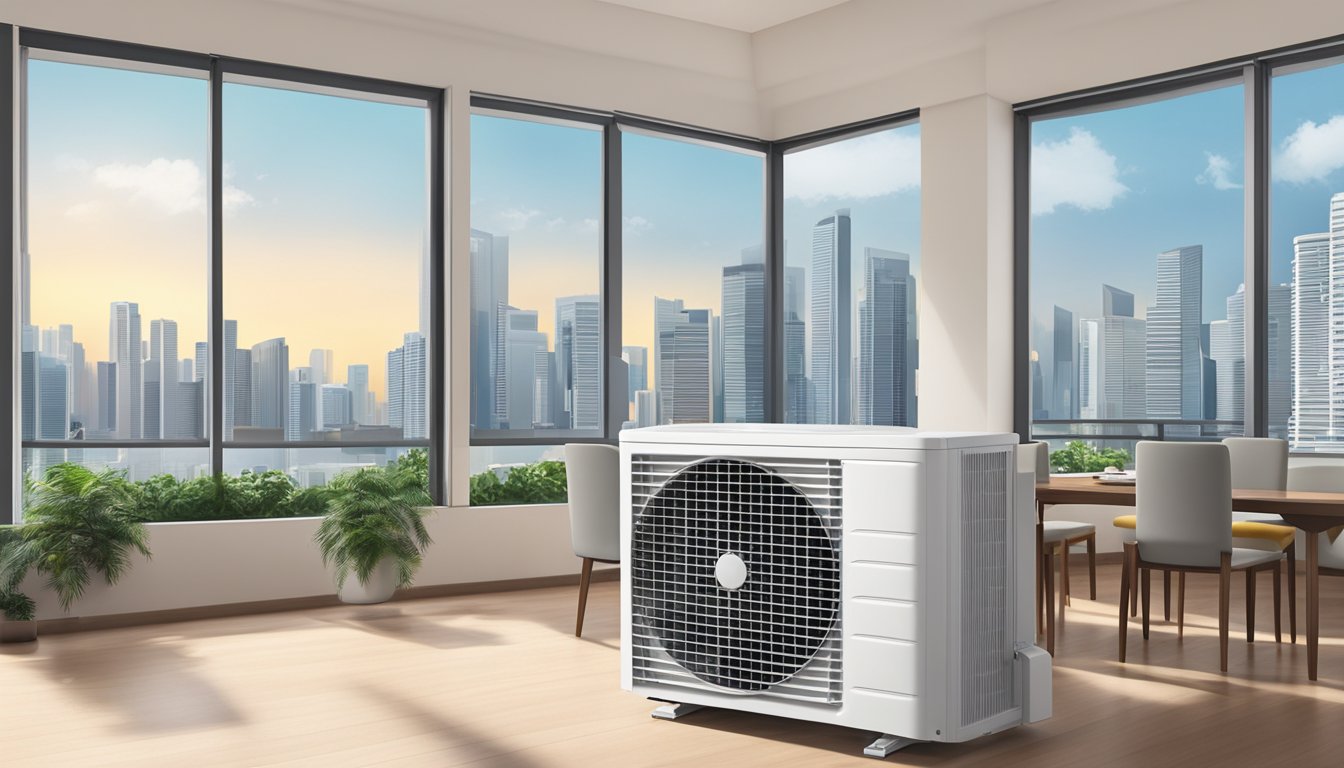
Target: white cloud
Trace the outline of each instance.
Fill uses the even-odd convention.
[[[653,223],[643,216],[636,215],[624,217],[623,222],[625,234],[638,235],[653,229]]]
[[[1298,184],[1325,180],[1328,175],[1344,166],[1344,115],[1335,115],[1325,122],[1318,124],[1309,120],[1302,123],[1281,144],[1273,159],[1275,178]]]
[[[67,208],[64,214],[67,218],[76,219],[87,219],[98,215],[102,211],[103,207],[102,202],[95,200],[89,200],[76,203]]]
[[[580,232],[589,233],[597,232],[601,222],[595,218],[584,218],[579,224],[579,228]]]
[[[506,230],[511,231],[518,231],[526,228],[532,220],[541,215],[541,211],[534,209],[511,208],[500,212],[498,215],[502,221]]]
[[[193,160],[157,158],[144,165],[121,163],[104,164],[93,169],[93,179],[99,185],[108,189],[127,193],[132,200],[145,203],[170,215],[204,210],[206,195],[205,175]],[[227,212],[256,202],[250,193],[227,183],[223,187],[223,205]]]
[[[1032,147],[1031,172],[1031,215],[1042,215],[1051,213],[1061,206],[1072,206],[1084,211],[1103,210],[1109,208],[1129,190],[1119,179],[1119,171],[1116,157],[1105,150],[1095,136],[1087,130],[1074,128],[1066,140],[1037,144]]]
[[[557,231],[566,225],[566,219],[561,216],[550,218],[545,224],[545,229],[552,232]]]
[[[1228,190],[1241,189],[1243,185],[1232,180],[1232,162],[1225,157],[1214,153],[1206,152],[1207,164],[1204,171],[1196,177],[1196,183],[1211,185],[1217,190]]]
[[[920,187],[920,143],[918,137],[904,133],[888,131],[818,147],[788,156],[785,189],[786,197],[812,203],[838,198],[849,199],[866,199]]]

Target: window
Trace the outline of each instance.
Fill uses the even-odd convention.
[[[23,30],[21,242],[18,270],[21,321],[17,330],[20,462],[26,481],[38,481],[59,464],[111,470],[133,486],[140,513],[147,521],[320,513],[313,492],[343,469],[394,464],[422,473],[435,496],[442,494],[430,452],[443,437],[432,413],[442,365],[434,350],[441,297],[433,287],[441,258],[442,219],[431,214],[442,194],[438,164],[440,91],[221,58],[214,77],[208,56]],[[252,499],[253,482],[287,490],[296,501],[244,510],[229,500],[228,488]]]
[[[1100,444],[1129,449],[1137,438],[1210,439],[1242,433],[1246,391],[1246,293],[1244,287],[1244,91],[1239,79],[1198,90],[1059,116],[1042,116],[1030,122],[1030,380],[1034,436],[1062,442],[1072,436],[1112,435]]]
[[[208,384],[195,363],[208,355],[209,220],[206,206],[208,166],[207,120],[208,86],[204,73],[179,69],[136,71],[109,60],[53,55],[34,50],[27,58],[25,137],[27,149],[24,208],[26,238],[21,247],[21,431],[26,469],[35,477],[61,462],[94,462],[140,476],[159,470],[193,474],[206,466],[181,462],[203,460],[206,451],[178,451],[168,468],[161,450],[78,448],[93,443],[206,442]]]
[[[1270,140],[1271,183],[1268,308],[1268,420],[1270,436],[1287,437],[1294,452],[1344,452],[1344,413],[1331,390],[1344,371],[1344,349],[1340,349],[1336,329],[1344,313],[1344,299],[1330,279],[1344,261],[1344,64],[1334,59],[1276,70],[1271,89]]]
[[[624,426],[687,423],[767,421],[766,351],[765,162],[761,153],[625,130],[622,134],[623,241],[622,350],[628,373],[628,419]]]
[[[907,124],[798,149],[784,156],[784,288],[780,315],[783,326],[784,420],[789,423],[898,425],[913,426],[917,423],[918,328],[916,291],[920,238],[920,144],[918,124]]]

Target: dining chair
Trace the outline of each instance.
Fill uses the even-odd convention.
[[[1247,642],[1254,638],[1255,575],[1262,570],[1272,570],[1277,585],[1274,592],[1276,640],[1280,638],[1278,585],[1284,553],[1232,547],[1232,494],[1231,459],[1226,444],[1140,441],[1136,449],[1136,505],[1143,513],[1138,515],[1134,542],[1125,542],[1126,567],[1121,569],[1121,597],[1119,615],[1119,660],[1125,663],[1130,599],[1136,587],[1142,603],[1142,630],[1145,641],[1149,636],[1151,570],[1177,573],[1183,581],[1185,573],[1215,573],[1219,575],[1219,622],[1220,670],[1226,673],[1231,576],[1233,572],[1246,572]],[[1142,573],[1139,585],[1131,584],[1131,574],[1136,569]]]
[[[564,445],[572,545],[574,554],[582,559],[582,565],[575,632],[576,637],[582,634],[588,592],[594,562],[618,563],[620,558],[620,520],[619,451],[615,447],[602,444],[571,444]]]
[[[1072,546],[1082,544],[1088,557],[1090,599],[1096,600],[1096,552],[1095,525],[1088,523],[1054,519],[1043,520],[1041,561],[1038,565],[1037,580],[1038,609],[1037,613],[1038,629],[1042,626],[1041,614],[1054,600],[1054,579],[1049,577],[1055,569],[1055,555],[1059,555],[1059,583],[1061,610],[1063,606],[1070,605],[1069,551]],[[1019,445],[1018,458],[1018,471],[1032,471],[1038,480],[1047,480],[1050,475],[1048,444],[1036,441]],[[1053,653],[1053,621],[1044,626],[1048,652]],[[1070,505],[1062,505],[1054,508],[1066,514]]]
[[[1309,465],[1288,468],[1288,490],[1299,491],[1344,493],[1344,467],[1327,465]],[[1319,535],[1318,552],[1318,574],[1344,577],[1344,526],[1340,526]]]

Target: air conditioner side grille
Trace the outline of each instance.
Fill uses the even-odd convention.
[[[970,725],[1002,713],[1014,706],[1012,642],[1009,634],[1010,594],[1008,467],[1010,452],[1000,450],[963,453],[961,476],[962,520],[962,599],[961,604],[962,726]]]
[[[631,464],[633,519],[630,547],[633,672],[636,680],[743,694],[755,694],[834,704],[840,701],[840,465],[833,461],[711,458],[688,464],[685,457],[634,455]],[[729,552],[746,563],[747,579],[738,589],[725,588],[716,577],[716,564]]]

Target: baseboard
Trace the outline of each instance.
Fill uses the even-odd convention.
[[[332,594],[270,600],[127,613],[38,620],[37,625],[38,635],[48,635],[259,614],[339,606],[343,604]],[[576,573],[543,577],[409,587],[398,591],[391,601],[414,600],[578,585],[580,576]],[[620,575],[620,568],[606,568],[592,571],[592,583],[616,581]]]

